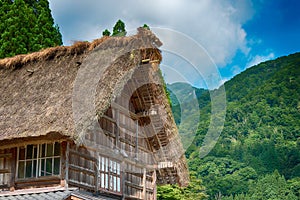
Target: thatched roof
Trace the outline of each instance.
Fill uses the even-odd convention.
[[[1,94],[0,107],[0,140],[28,137],[41,136],[51,132],[57,132],[62,135],[69,136],[76,140],[80,137],[74,130],[72,111],[72,98],[74,82],[82,62],[88,56],[94,56],[101,59],[105,56],[106,50],[112,51],[118,47],[124,46],[137,45],[131,43],[141,43],[140,47],[152,45],[153,44],[145,44],[144,36],[145,32],[140,31],[137,35],[129,37],[105,37],[91,43],[85,42],[78,42],[70,47],[56,47],[50,48],[34,53],[26,55],[19,55],[11,58],[7,58],[0,60],[0,75],[1,85],[0,90]],[[107,96],[100,99],[102,105],[105,107],[97,109],[100,111],[107,108],[109,96],[112,95],[113,86],[121,80],[128,69],[120,70],[116,71],[116,68],[105,66],[101,68],[104,74],[109,76],[104,77],[106,86],[102,88]]]
[[[0,145],[11,143],[17,140],[25,140],[31,138],[44,138],[51,137],[55,139],[64,138],[68,138],[80,144],[84,138],[83,124],[77,123],[79,121],[84,121],[91,117],[101,117],[112,101],[121,91],[125,84],[130,78],[142,59],[150,57],[160,62],[162,58],[158,47],[162,44],[159,40],[152,32],[139,27],[137,35],[126,37],[104,37],[93,42],[78,42],[70,47],[58,47],[50,48],[34,53],[26,55],[19,55],[12,58],[8,58],[0,60],[0,91],[1,95],[0,104]],[[169,122],[166,129],[169,129],[172,144],[169,148],[174,148],[173,154],[183,154],[183,150],[179,141],[178,134],[166,97],[163,103],[167,113],[165,117]],[[74,110],[74,105],[83,101],[91,101],[96,99],[95,108],[97,112],[93,115],[81,115],[90,108],[81,106]],[[178,171],[185,181],[181,181],[181,184],[185,185],[187,180],[187,171],[184,156],[175,164],[181,167]],[[77,90],[86,91],[87,94],[95,93],[95,99],[89,100],[85,94],[74,96]],[[88,78],[90,74],[95,74],[97,84],[96,91],[88,85],[93,81]],[[96,69],[89,69],[89,65],[102,65]],[[77,75],[81,73],[88,73],[81,77]]]

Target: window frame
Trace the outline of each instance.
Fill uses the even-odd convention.
[[[36,144],[25,144],[27,145],[17,147],[17,151],[16,170],[15,176],[16,180],[26,180],[34,178],[60,177],[61,173],[61,164],[62,166],[61,157],[62,159],[61,152],[61,142],[46,142],[48,143]],[[52,145],[52,151],[49,156],[47,153],[47,147]],[[51,166],[51,170],[47,171],[46,167],[47,159]],[[31,172],[29,176],[26,176],[29,174],[27,168],[27,164],[32,165],[28,169],[31,169]],[[25,149],[23,154],[21,157],[20,150]],[[23,162],[23,169],[20,169],[21,162]],[[20,176],[20,171],[23,171],[22,176]],[[29,149],[33,152],[28,154]],[[31,157],[27,158],[31,153]],[[32,148],[28,148],[32,145]],[[59,147],[57,153],[57,147]],[[60,163],[57,163],[57,159],[58,161]],[[44,165],[41,163],[44,162]],[[44,169],[41,167],[44,166]],[[50,160],[51,158],[51,162],[49,162]],[[44,145],[44,150],[43,148]],[[56,161],[56,166],[55,164]]]
[[[99,186],[100,190],[104,190],[110,192],[118,194],[122,194],[122,184],[121,167],[121,163],[116,160],[109,158],[105,156],[99,155]]]

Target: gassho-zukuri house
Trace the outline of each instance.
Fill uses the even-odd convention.
[[[152,32],[140,27],[136,35],[125,37],[104,37],[91,42],[76,42],[73,46],[67,47],[63,46],[50,48],[34,53],[7,58],[0,60],[0,91],[1,95],[0,102],[0,199],[146,199],[151,200],[156,198],[156,184],[178,184],[185,187],[188,183],[189,179],[184,152],[172,114],[159,68],[162,58],[158,47],[162,44]]]

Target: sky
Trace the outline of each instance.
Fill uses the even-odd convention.
[[[98,0],[49,0],[52,13],[55,23],[59,25],[63,38],[64,45],[70,45],[75,41],[91,41],[102,36],[102,31],[106,29],[111,31],[117,20],[121,19],[125,24],[129,34],[134,34],[137,27],[147,24],[157,34],[164,44],[163,49],[163,60],[161,65],[166,82],[170,83],[186,81],[197,87],[213,88],[230,79],[248,68],[261,62],[300,51],[300,0],[150,0],[112,0],[108,1]],[[215,77],[218,72],[217,81],[213,84],[209,83],[208,77]],[[179,48],[185,51],[179,53]],[[199,59],[194,60],[197,55]],[[182,43],[178,39],[186,42]]]

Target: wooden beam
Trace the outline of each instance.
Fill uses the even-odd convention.
[[[131,147],[136,147],[136,145],[124,138],[120,138],[120,141],[124,143],[133,146]],[[139,149],[147,153],[151,153],[149,154],[154,153],[152,152],[148,149],[144,148],[146,147],[138,146],[138,150]]]
[[[11,173],[10,169],[0,169],[0,174]]]
[[[125,181],[125,184],[129,186],[130,187],[137,189],[141,191],[143,191],[143,186],[141,185],[136,184],[129,181]]]
[[[103,118],[104,118],[114,123],[116,123],[116,120],[104,114],[102,117]]]
[[[3,153],[5,154],[0,154],[0,158],[11,158],[12,157],[12,153]]]
[[[70,180],[68,181],[70,185],[72,185],[76,187],[83,188],[85,189],[94,191],[95,188],[96,187],[85,183],[74,181],[76,180]]]
[[[69,169],[72,170],[79,172],[81,172],[85,174],[88,174],[92,176],[95,176],[95,171],[93,170],[86,169],[86,168],[71,164],[69,164]]]
[[[137,115],[134,113],[130,111],[126,108],[124,108],[124,107],[120,105],[115,102],[112,102],[111,105],[111,107],[116,109],[122,112],[122,114],[123,114],[130,117],[137,119]]]
[[[142,179],[143,183],[143,191],[142,195],[143,199],[147,199],[146,192],[146,168],[144,168],[143,171],[143,181]]]
[[[150,164],[144,164],[140,162],[136,162],[136,160],[132,160],[131,158],[127,158],[118,153],[114,152],[114,150],[108,147],[94,143],[88,143],[88,145],[84,147],[89,150],[94,151],[105,157],[109,157],[117,161],[121,162],[123,161],[130,164],[140,167],[144,167],[148,169],[149,170],[153,169],[152,170],[157,168],[157,165]]]
[[[71,149],[69,149],[69,153],[79,155],[79,156],[84,158],[84,159],[96,162],[97,160],[97,159],[93,157],[83,153],[81,153],[75,150]]]
[[[148,63],[155,63],[160,62],[160,60],[152,60]]]
[[[143,58],[142,63],[149,62],[150,60],[150,58],[146,59],[144,59]]]
[[[132,132],[135,133],[136,129],[134,129],[125,125],[121,124],[119,124],[119,127],[124,128],[127,130]],[[145,137],[146,138],[147,137],[144,133],[140,132],[139,135]]]

